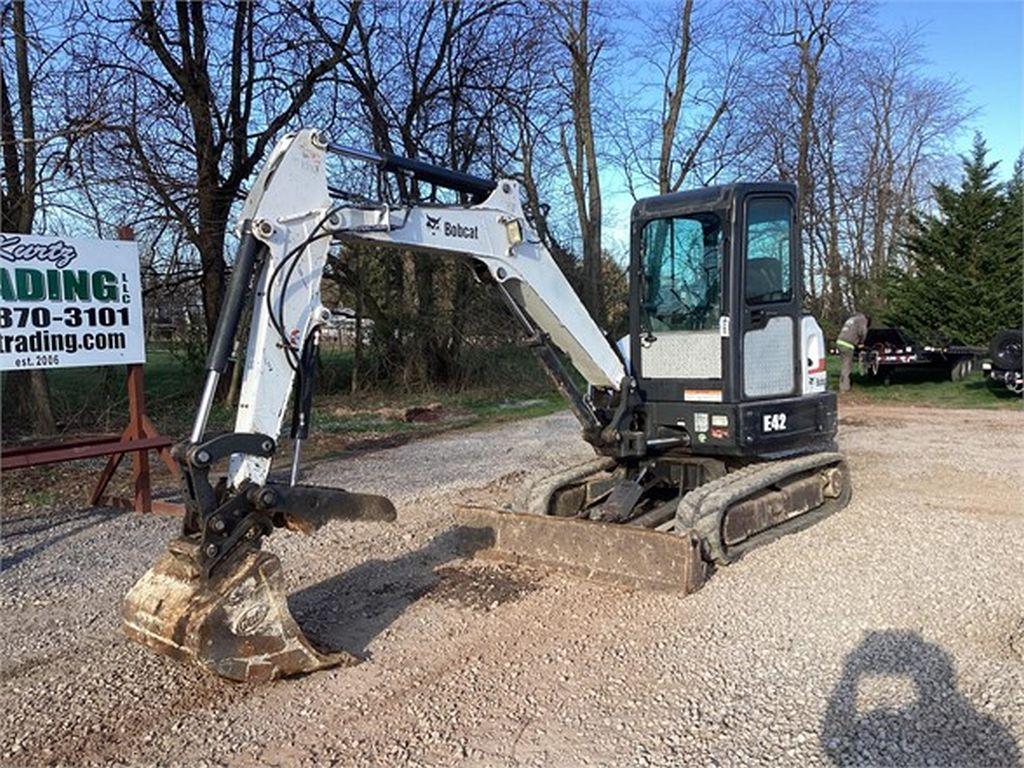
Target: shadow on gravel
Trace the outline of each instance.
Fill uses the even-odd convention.
[[[423,547],[390,560],[370,560],[338,575],[290,595],[288,599],[289,608],[305,634],[322,650],[331,651],[343,650],[357,656],[365,657],[368,644],[392,623],[412,604],[430,592],[439,579],[434,572],[435,568],[456,558],[469,556],[478,549],[490,544],[479,535],[478,530],[456,525],[439,534]]]
[[[953,658],[942,647],[925,641],[915,632],[889,630],[871,632],[857,648],[846,657],[842,677],[832,695],[822,724],[822,745],[829,758],[838,766],[898,765],[903,766],[945,765],[968,766],[1021,766],[1020,751],[1009,731],[994,719],[975,710],[968,699],[956,690]],[[858,706],[858,699],[873,682],[885,698],[894,692],[909,691],[917,698],[901,706]]]
[[[105,522],[124,513],[123,511],[97,508],[89,508],[75,513],[46,513],[44,523],[23,528],[18,524],[35,518],[22,518],[4,523],[2,537],[4,551],[0,552],[0,574],[34,557],[52,546],[81,532]],[[34,544],[28,545],[7,554],[6,550],[11,543],[16,543],[26,537],[44,533],[53,530],[53,535],[44,538]],[[83,523],[72,527],[66,527],[77,522]]]

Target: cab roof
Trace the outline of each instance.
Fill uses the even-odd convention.
[[[685,212],[706,211],[732,207],[737,199],[751,194],[776,193],[788,194],[795,199],[797,192],[796,185],[788,182],[744,182],[724,185],[704,187],[641,199],[634,204],[631,217],[634,222],[674,215]]]

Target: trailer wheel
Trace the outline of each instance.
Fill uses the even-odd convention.
[[[955,362],[950,369],[950,380],[954,382],[958,382],[963,380],[967,372],[967,361],[962,359]]]

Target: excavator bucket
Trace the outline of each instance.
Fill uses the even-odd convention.
[[[360,660],[347,652],[321,652],[306,638],[289,611],[280,559],[258,547],[258,538],[244,539],[207,576],[202,573],[198,539],[181,537],[171,541],[167,551],[127,594],[122,610],[126,636],[161,653],[183,661],[194,661],[221,676],[235,681],[258,682],[308,673],[326,667],[355,665]],[[278,525],[310,535],[330,521],[364,521],[393,522],[397,516],[394,505],[385,497],[303,485],[288,487],[270,485],[281,505]]]
[[[208,580],[202,579],[186,543],[179,538],[127,594],[123,610],[124,630],[131,639],[181,661],[195,661],[219,675],[239,682],[257,682],[297,675],[328,667],[357,664],[358,658],[344,652],[322,653],[309,642],[288,610],[280,560],[272,553],[249,547],[224,563],[219,574]]]

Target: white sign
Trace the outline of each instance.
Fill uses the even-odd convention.
[[[0,233],[0,370],[112,365],[145,362],[145,354],[142,301],[137,244],[129,241],[108,241]]]

